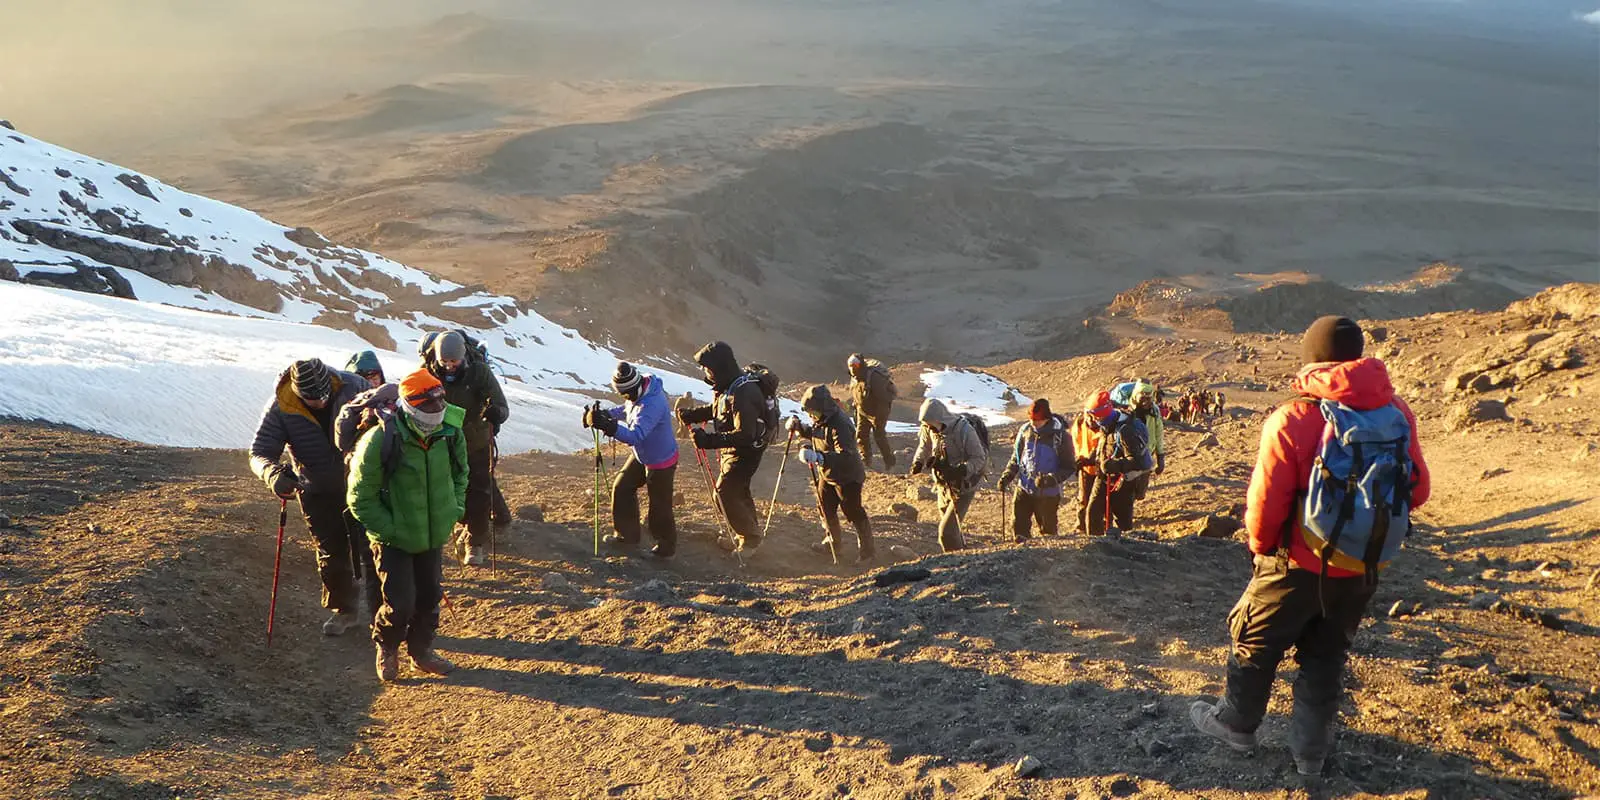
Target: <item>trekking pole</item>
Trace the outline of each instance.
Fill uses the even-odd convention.
[[[498,492],[496,472],[499,457],[497,440],[491,437],[491,460],[489,478],[491,492]],[[491,520],[491,536],[490,559],[491,574],[495,573],[497,556],[497,533],[499,526]],[[493,503],[493,496],[491,496],[491,506]]]
[[[600,437],[600,433],[597,428],[593,428],[595,461],[594,482],[594,510],[593,539],[594,555],[599,557],[600,549],[600,510],[601,472],[603,465]]]
[[[708,493],[711,499],[711,504],[718,514],[720,521],[719,527],[725,528],[737,548],[738,542],[738,537],[731,524],[723,507],[719,496],[716,491],[715,483],[705,451],[695,446],[696,458],[706,482]],[[689,436],[692,442],[692,430],[686,422],[683,427],[685,434]],[[745,566],[743,558],[736,549],[734,553],[741,567]]]
[[[1004,542],[1006,533],[1006,512],[1007,498],[1010,493],[1006,490],[1001,490],[997,493],[1000,501],[1000,508],[1001,512],[999,534],[999,541]]]
[[[826,515],[823,510],[819,476],[816,464],[807,464],[810,469],[813,488],[813,493],[819,518],[823,525],[832,563],[836,565],[839,564],[837,544],[832,530],[829,526]]]
[[[272,640],[274,625],[276,600],[278,594],[279,580],[281,569],[281,556],[287,517],[287,498],[280,498],[280,510],[274,566],[274,571],[269,608],[269,617],[266,632],[266,644],[270,648]]]
[[[764,538],[769,529],[781,485],[782,476],[789,457],[792,444],[795,438],[795,432],[791,431],[787,440],[774,487],[772,498],[762,531]]]

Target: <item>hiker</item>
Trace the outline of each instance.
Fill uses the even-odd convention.
[[[932,472],[936,482],[940,515],[939,542],[944,553],[961,549],[965,546],[960,523],[974,499],[987,470],[988,452],[971,415],[951,413],[939,399],[929,398],[923,402],[918,415],[920,423],[917,446],[911,467],[911,475]]]
[[[356,374],[367,380],[368,384],[367,388],[377,388],[383,385],[386,381],[380,362],[375,352],[371,350],[364,350],[353,354],[345,366],[345,371]]]
[[[370,627],[376,651],[376,673],[382,682],[397,678],[399,646],[404,643],[413,666],[420,672],[444,676],[455,666],[432,650],[442,601],[442,551],[465,510],[470,479],[463,426],[467,416],[464,409],[446,402],[446,387],[427,369],[418,369],[398,383],[400,411],[369,430],[361,438],[354,452],[347,502],[366,529],[381,586],[381,605]]]
[[[857,352],[849,357],[847,364],[850,375],[850,389],[855,410],[856,441],[864,466],[870,466],[874,440],[881,454],[885,471],[894,470],[896,459],[888,439],[886,427],[898,392],[888,368],[876,359],[865,358]]]
[[[1058,515],[1062,494],[1062,484],[1077,467],[1072,438],[1065,420],[1053,413],[1046,398],[1035,399],[1030,408],[1028,424],[1019,426],[1014,441],[1011,457],[1002,473],[999,484],[1000,491],[1004,494],[1015,480],[1020,486],[1012,502],[1014,515],[1013,534],[1017,543],[1031,539],[1031,525],[1036,519],[1042,536],[1058,536]]]
[[[1253,748],[1279,664],[1288,649],[1294,647],[1298,670],[1293,686],[1293,709],[1286,739],[1298,773],[1317,776],[1330,752],[1347,653],[1376,587],[1378,574],[1409,531],[1409,510],[1422,506],[1430,495],[1430,474],[1417,438],[1416,417],[1395,393],[1382,360],[1363,357],[1363,330],[1349,318],[1325,316],[1312,323],[1302,339],[1303,366],[1291,385],[1299,397],[1278,407],[1266,421],[1249,489],[1245,523],[1254,560],[1253,576],[1227,619],[1231,639],[1225,692],[1219,703],[1196,701],[1189,714],[1197,729],[1241,752]],[[1377,505],[1352,501],[1355,497],[1378,498]],[[1334,546],[1322,545],[1325,534]]]
[[[466,417],[461,429],[465,437],[470,478],[465,513],[467,533],[461,555],[462,564],[474,566],[487,564],[486,549],[496,489],[493,483],[494,433],[509,417],[509,407],[499,383],[478,345],[469,348],[466,336],[457,330],[435,335],[423,361],[423,367],[440,380],[445,389],[447,403],[464,409]]]
[[[827,528],[827,537],[812,548],[823,552],[836,551],[841,535],[839,513],[841,509],[856,531],[858,547],[857,565],[868,564],[875,558],[871,520],[862,503],[862,494],[866,476],[865,464],[857,448],[858,434],[854,424],[845,414],[825,385],[813,385],[803,393],[801,407],[811,421],[808,425],[791,416],[787,431],[807,441],[796,457],[819,472],[818,500]]]
[[[1147,432],[1144,425],[1130,414],[1117,410],[1108,391],[1100,391],[1088,398],[1085,407],[1086,423],[1100,431],[1099,448],[1093,455],[1098,476],[1088,496],[1085,511],[1088,534],[1104,535],[1113,521],[1118,531],[1131,530],[1138,480],[1155,466],[1149,451]]]
[[[719,537],[718,543],[723,549],[745,553],[753,552],[761,543],[760,523],[750,485],[765,452],[767,429],[766,399],[761,387],[753,376],[740,368],[730,345],[717,340],[702,347],[694,356],[694,360],[702,369],[704,380],[714,391],[711,405],[678,408],[678,420],[686,426],[712,425],[710,430],[695,426],[690,434],[697,450],[720,450],[720,470],[715,482],[715,492],[734,537]]]
[[[1155,405],[1156,387],[1145,379],[1139,378],[1134,381],[1117,385],[1112,391],[1113,404],[1120,410],[1130,414],[1145,426],[1148,437],[1148,448],[1155,460],[1155,468],[1130,481],[1135,501],[1143,500],[1147,493],[1152,477],[1164,473],[1166,460],[1164,441],[1164,421]]]
[[[611,500],[613,531],[602,540],[611,547],[631,551],[640,546],[641,530],[638,490],[642,485],[648,489],[648,526],[655,543],[650,552],[651,557],[662,560],[671,559],[675,553],[677,540],[673,507],[674,483],[679,454],[664,388],[658,376],[641,372],[628,362],[619,361],[612,377],[612,387],[626,400],[623,406],[601,410],[598,403],[585,409],[584,424],[632,448],[632,452],[613,481]]]
[[[1072,436],[1079,491],[1076,531],[1082,535],[1089,532],[1088,522],[1091,509],[1090,499],[1095,484],[1099,478],[1099,468],[1095,458],[1100,448],[1101,434],[1097,427],[1090,420],[1090,412],[1086,411],[1073,417]]]
[[[322,625],[323,633],[334,637],[361,623],[365,617],[357,591],[357,577],[353,565],[352,536],[360,534],[349,526],[345,498],[346,483],[344,463],[334,443],[336,414],[368,383],[355,374],[330,370],[321,360],[315,358],[297,361],[279,375],[274,395],[264,410],[250,449],[250,469],[281,499],[296,499],[315,542],[322,606],[333,613]],[[286,448],[292,460],[287,464],[280,462]]]

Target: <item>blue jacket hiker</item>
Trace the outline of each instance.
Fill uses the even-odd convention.
[[[627,362],[619,362],[612,378],[612,386],[626,401],[624,405],[602,411],[597,404],[585,410],[583,424],[630,446],[633,452],[615,478],[612,487],[612,512],[614,532],[603,540],[609,547],[627,552],[635,550],[640,543],[641,527],[638,489],[646,487],[649,503],[647,524],[655,544],[649,554],[656,559],[672,558],[676,549],[676,532],[672,505],[678,448],[673,429],[675,420],[669,410],[664,387],[657,376],[642,373]]]
[[[1012,455],[1000,477],[1000,488],[1004,493],[1014,481],[1018,483],[1019,489],[1012,502],[1014,514],[1013,533],[1018,542],[1029,540],[1032,521],[1037,520],[1042,535],[1058,535],[1058,512],[1062,494],[1061,486],[1077,469],[1072,436],[1064,419],[1052,413],[1048,400],[1041,397],[1031,405],[1029,423],[1020,426],[1014,441]]]

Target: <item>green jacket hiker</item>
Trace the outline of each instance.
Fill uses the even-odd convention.
[[[446,405],[443,425],[424,438],[407,415],[397,413],[382,425],[370,429],[357,444],[352,459],[346,499],[355,517],[366,527],[369,540],[415,554],[444,547],[456,524],[465,514],[468,479],[466,445],[462,429],[465,412],[460,406]],[[397,429],[400,452],[385,492],[383,442],[389,428]]]

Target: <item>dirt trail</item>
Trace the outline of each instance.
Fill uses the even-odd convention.
[[[543,521],[519,520],[503,540],[498,573],[447,566],[450,597],[440,647],[464,669],[443,680],[411,675],[379,688],[363,637],[320,637],[312,560],[302,523],[292,520],[275,646],[262,642],[277,508],[235,452],[167,450],[28,423],[5,424],[0,440],[0,508],[22,526],[0,529],[0,719],[0,796],[29,797],[980,797],[1571,797],[1600,791],[1600,608],[1590,575],[1600,563],[1600,509],[1591,497],[1600,390],[1593,336],[1575,343],[1581,365],[1532,376],[1511,391],[1513,420],[1451,430],[1455,393],[1413,390],[1437,487],[1402,560],[1386,577],[1353,657],[1339,751],[1325,780],[1302,785],[1281,746],[1287,695],[1276,695],[1259,755],[1241,759],[1192,733],[1182,715],[1190,698],[1219,691],[1226,642],[1223,618],[1249,574],[1240,543],[1192,537],[1201,516],[1241,502],[1262,412],[1282,397],[1292,341],[1251,336],[1262,384],[1188,370],[1232,341],[1141,341],[1113,354],[1050,364],[1017,362],[1000,371],[1029,393],[1068,398],[1135,365],[1158,379],[1228,387],[1232,419],[1171,434],[1171,466],[1139,513],[1141,530],[1119,540],[1054,539],[1027,545],[998,544],[997,494],[985,489],[969,518],[979,549],[938,556],[928,501],[913,502],[923,522],[904,521],[891,510],[913,484],[905,476],[873,474],[867,494],[884,549],[933,571],[926,581],[875,587],[872,570],[831,566],[807,547],[819,534],[800,471],[789,469],[770,540],[743,571],[714,549],[715,524],[692,460],[681,473],[683,546],[671,566],[590,554],[590,458],[534,454],[508,459],[503,470],[513,507],[539,505]],[[1390,326],[1383,349],[1403,386],[1438,384],[1479,346],[1514,347],[1524,316],[1441,315]],[[1035,777],[1016,778],[1010,765],[1026,754],[1043,763]],[[1562,336],[1574,325],[1555,319],[1547,330]]]

